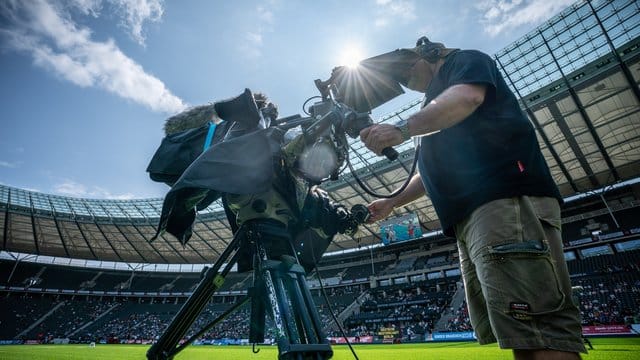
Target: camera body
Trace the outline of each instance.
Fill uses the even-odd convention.
[[[226,101],[214,104],[217,113],[223,115],[229,125],[223,129],[218,125],[213,138],[218,140],[209,147],[203,146],[204,136],[192,138],[199,141],[192,148],[201,148],[200,153],[181,173],[173,174],[172,188],[165,198],[158,228],[152,241],[165,232],[172,234],[184,245],[189,241],[198,210],[202,210],[221,197],[233,232],[244,224],[260,221],[280,223],[295,243],[305,248],[312,248],[308,245],[314,243],[314,255],[305,268],[321,256],[337,233],[353,235],[360,223],[346,208],[330,201],[328,195],[308,190],[329,179],[336,180],[349,156],[349,144],[346,136],[357,138],[361,129],[371,126],[373,122],[367,113],[360,113],[340,101],[325,88],[320,87],[322,96],[319,101],[308,107],[306,117],[295,115],[263,124],[251,90],[247,89],[241,95]],[[162,143],[161,148],[169,146],[180,154],[185,144],[173,141],[185,138],[182,133],[177,133]],[[153,161],[161,160],[167,166],[177,158],[159,150]],[[298,126],[303,132],[287,142],[286,131]],[[164,174],[162,167],[154,167],[158,173]],[[236,134],[232,131],[237,127],[242,131]],[[156,173],[150,171],[153,180]]]
[[[340,72],[335,69],[331,76],[327,81],[315,80],[316,86],[320,92],[321,101],[312,105],[309,110],[312,117],[319,120],[313,124],[308,132],[312,136],[317,136],[318,129],[323,130],[329,127],[327,122],[331,122],[336,132],[343,135],[346,134],[353,139],[357,139],[362,130],[375,124],[369,113],[370,109],[365,108],[366,111],[358,111],[353,107],[349,103],[345,97],[339,90],[339,82],[337,77]],[[397,150],[387,146],[382,152],[390,161],[396,160],[398,156]],[[346,139],[344,141],[346,145]]]
[[[331,116],[331,120],[338,130],[345,132],[350,137],[353,139],[357,139],[361,130],[373,125],[373,121],[371,117],[368,113],[357,112],[353,109],[345,104],[331,99],[326,99],[322,101],[314,104],[309,109],[311,116],[315,118],[320,119],[326,116]]]
[[[331,169],[331,178],[336,179],[342,163],[348,161],[349,147],[346,135],[357,139],[360,131],[373,123],[369,115],[356,112],[332,93],[330,87],[334,86],[331,78],[328,82],[315,81],[321,93],[321,101],[312,105],[306,118],[296,115],[278,121],[275,105],[259,112],[257,101],[249,89],[236,98],[214,104],[215,113],[230,123],[222,129],[210,124],[202,129],[206,136],[185,136],[185,129],[170,138],[165,138],[148,169],[152,179],[169,183],[173,187],[165,197],[157,231],[151,241],[168,231],[184,245],[189,241],[198,211],[220,198],[234,237],[216,262],[208,271],[159,339],[147,352],[147,359],[168,360],[230,313],[229,310],[177,348],[178,344],[205,308],[210,296],[220,288],[225,278],[234,265],[240,272],[254,269],[254,285],[242,303],[232,307],[232,311],[251,299],[251,327],[249,338],[252,343],[264,342],[266,308],[276,325],[279,358],[308,358],[329,359],[333,354],[325,334],[304,276],[316,265],[337,233],[353,236],[359,225],[368,221],[369,213],[365,205],[356,205],[349,211],[315,186],[328,178],[308,173],[298,167],[305,160],[316,158],[321,168]],[[188,166],[176,168],[167,165],[176,159],[168,155],[182,152],[184,143],[190,143],[196,158],[186,157]],[[304,132],[287,142],[286,131],[300,125]],[[197,111],[207,122],[211,121],[209,112]],[[313,149],[324,149],[314,156]],[[190,120],[193,112],[183,116]]]

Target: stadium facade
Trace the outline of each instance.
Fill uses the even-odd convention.
[[[637,324],[639,297],[631,291],[640,284],[640,4],[634,0],[579,1],[492,56],[534,126],[553,176],[566,200],[563,212],[565,253],[575,283],[586,288],[624,295],[624,300],[607,310],[607,325]],[[52,316],[81,301],[87,312],[98,312],[104,323],[88,316],[83,324],[74,324],[74,331],[60,330],[55,336],[72,337],[83,332],[77,329],[85,327],[92,338],[111,316],[117,322],[139,311],[158,312],[151,328],[162,327],[164,317],[181,304],[196,284],[203,264],[213,263],[233,237],[219,202],[199,214],[191,241],[184,247],[167,235],[150,244],[147,240],[154,234],[163,199],[117,200],[80,199],[39,193],[1,185],[0,190],[0,231],[2,250],[0,289],[8,309],[3,322],[17,325],[0,337],[32,339],[52,330],[41,327],[52,322]],[[386,331],[394,336],[431,335],[435,329],[471,330],[465,327],[455,240],[442,236],[433,205],[427,197],[394,212],[399,217],[414,212],[425,235],[421,239],[382,246],[379,225],[366,225],[353,237],[339,236],[329,249],[332,254],[321,261],[320,271],[339,306],[341,318],[353,334],[382,339]],[[355,141],[351,150],[357,173],[377,192],[387,192],[399,186],[407,176],[414,153],[411,142],[401,146],[400,162],[381,161]],[[371,200],[357,188],[352,174],[346,174],[326,187],[333,199],[348,206]],[[212,304],[212,313],[223,309],[247,291],[249,274],[233,274],[229,284]],[[19,304],[22,297],[37,299],[47,310],[25,324],[11,316],[31,309]],[[590,325],[606,322],[587,300],[592,294],[585,291],[582,310]],[[419,99],[380,119],[391,123],[417,110]],[[386,330],[398,323],[405,333]],[[605,286],[601,276],[608,276],[613,280]],[[399,314],[392,309],[406,306]],[[145,331],[143,338],[156,336]],[[317,279],[310,278],[311,285],[317,285]]]

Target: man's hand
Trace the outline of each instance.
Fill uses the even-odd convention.
[[[370,217],[367,223],[373,223],[378,221],[384,219],[389,216],[389,215],[394,208],[394,199],[379,199],[374,201],[367,205],[368,209],[370,213]]]
[[[391,198],[384,198],[376,200],[367,205],[370,215],[370,217],[367,223],[373,223],[388,217],[394,208],[405,205],[425,195],[425,192],[421,178],[419,174],[415,174],[410,180],[406,188],[399,194]]]
[[[369,149],[379,156],[382,154],[382,150],[388,147],[391,147],[403,143],[402,134],[399,129],[392,125],[388,124],[377,124],[366,128],[360,131],[360,138],[367,148]]]

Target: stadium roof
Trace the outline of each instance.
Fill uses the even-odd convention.
[[[640,9],[634,0],[599,3],[578,2],[493,56],[508,83],[520,99],[521,106],[534,124],[543,153],[564,197],[591,191],[640,176]],[[232,234],[220,205],[216,203],[199,214],[191,241],[184,248],[171,236],[164,236],[152,243],[147,241],[154,233],[163,199],[117,200],[81,199],[43,194],[0,185],[0,233],[2,237],[2,249],[6,251],[71,258],[140,263],[155,263],[186,264],[214,262],[230,241]],[[401,161],[394,163],[378,158],[354,140],[351,151],[351,158],[357,173],[374,191],[387,193],[396,188],[406,179],[413,159],[413,147],[410,141],[399,147]],[[356,184],[352,174],[346,172],[338,181],[324,185],[333,199],[348,206],[372,200]],[[330,245],[329,252],[379,243],[378,225],[365,226],[354,238],[340,236]],[[396,216],[415,211],[425,230],[439,230],[439,224],[430,200],[426,197],[394,212]],[[419,98],[395,112],[381,118],[380,122],[393,122],[416,111],[420,103]]]

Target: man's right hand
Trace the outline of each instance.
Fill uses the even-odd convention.
[[[370,217],[367,223],[373,223],[383,219],[387,218],[394,208],[394,198],[388,199],[379,199],[374,201],[367,205],[368,209],[370,213]]]
[[[382,151],[386,148],[395,146],[403,143],[403,136],[400,130],[392,124],[376,124],[360,130],[360,138],[367,148],[374,152],[378,156],[382,155]]]

